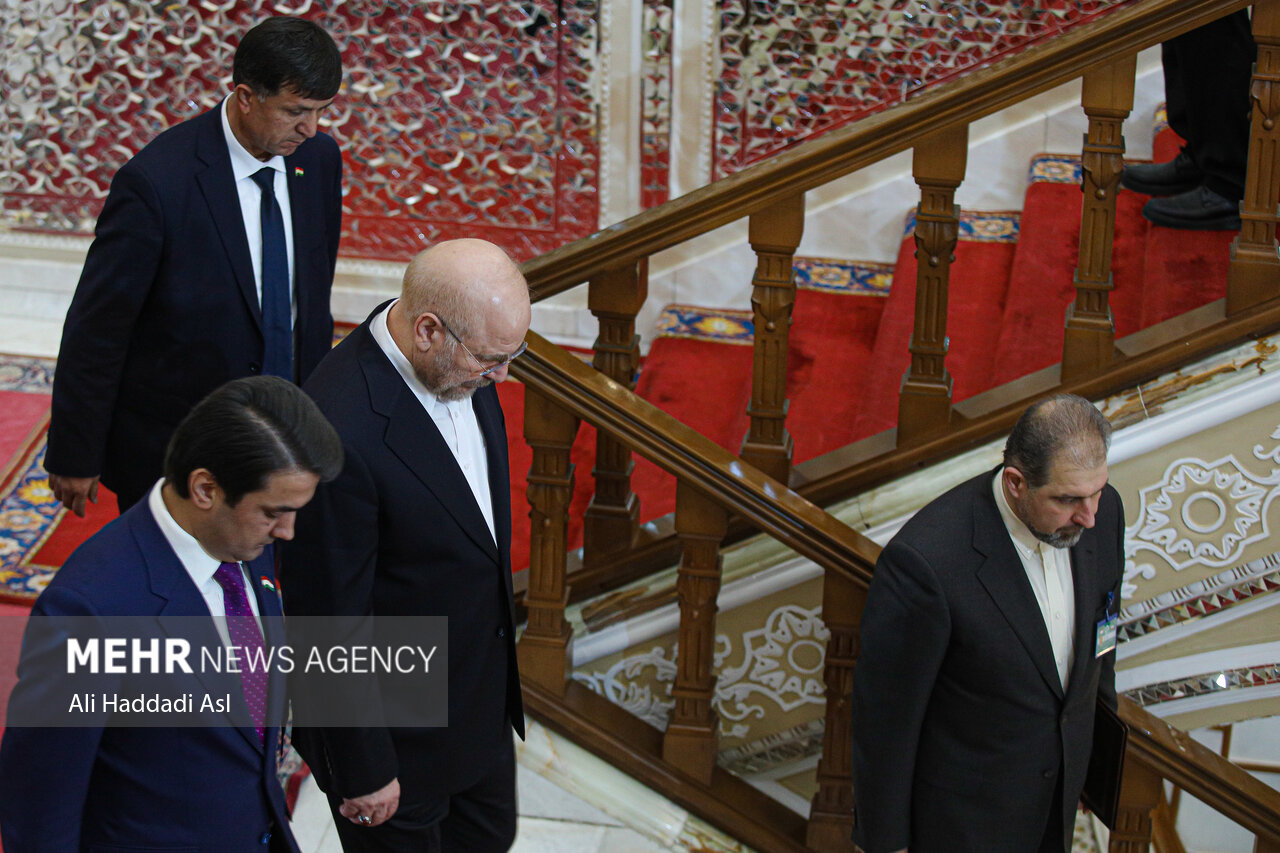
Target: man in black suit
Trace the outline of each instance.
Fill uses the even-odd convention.
[[[115,176],[65,322],[53,393],[46,465],[55,497],[80,516],[96,497],[99,479],[116,493],[122,511],[140,499],[159,476],[168,436],[197,401],[230,379],[266,372],[294,381],[306,377],[332,345],[330,299],[341,221],[341,158],[335,141],[317,131],[317,121],[337,93],[342,77],[341,57],[332,39],[316,24],[296,18],[270,18],[248,31],[235,50],[232,91],[217,108],[165,131],[121,168]]]
[[[315,500],[299,517],[297,538],[284,553],[283,581],[286,609],[291,615],[445,616],[448,620],[448,728],[315,728],[295,730],[295,742],[330,801],[346,851],[499,851],[508,849],[515,835],[515,770],[511,728],[523,736],[523,714],[514,643],[510,555],[510,500],[506,434],[494,382],[506,379],[508,363],[522,352],[530,320],[529,292],[519,269],[498,247],[476,239],[443,242],[418,255],[406,270],[401,298],[381,306],[327,356],[304,386],[341,435],[347,460],[340,477],[318,489]],[[369,703],[397,701],[383,688]]]
[[[1256,53],[1248,10],[1242,9],[1161,44],[1169,126],[1186,142],[1179,154],[1169,162],[1126,166],[1120,181],[1127,189],[1155,196],[1142,208],[1145,218],[1164,227],[1198,230],[1240,230],[1239,204],[1244,195],[1252,111],[1250,81]]]
[[[175,431],[163,474],[144,499],[77,548],[36,602],[24,638],[18,683],[10,698],[7,729],[0,745],[0,833],[7,853],[154,850],[298,853],[289,830],[285,794],[276,775],[286,712],[284,674],[276,667],[253,669],[252,649],[271,648],[284,641],[271,542],[292,537],[296,510],[310,499],[318,482],[336,476],[342,465],[340,439],[302,390],[278,377],[250,377],[229,382],[203,400]],[[67,636],[87,629],[86,639],[131,638],[134,644],[165,638],[190,642],[190,664],[149,676],[146,665],[123,661],[108,676],[69,671]],[[107,699],[127,699],[153,692],[167,697],[194,696],[191,715],[156,714],[160,726],[138,727],[138,713],[106,709]],[[206,667],[202,654],[235,647],[242,669]],[[67,696],[93,695],[80,714],[71,714]],[[209,699],[226,696],[225,704],[207,713],[200,709]]]
[[[1114,706],[1114,637],[1123,568],[1123,512],[1118,494],[1106,483],[1110,425],[1086,399],[1062,394],[1033,405],[1021,417],[1007,441],[1003,464],[945,493],[918,512],[886,546],[877,565],[864,611],[853,693],[855,840],[869,853],[893,851],[972,853],[1062,853],[1070,847],[1075,812],[1088,764],[1097,696]]]

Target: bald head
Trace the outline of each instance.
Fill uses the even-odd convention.
[[[439,400],[463,399],[493,381],[502,381],[506,376],[506,363],[519,351],[529,327],[531,312],[528,286],[518,267],[500,247],[479,239],[459,239],[440,243],[416,255],[405,271],[401,298],[388,316],[388,326],[399,347],[410,360],[420,380]]]
[[[467,238],[442,242],[416,255],[410,263],[404,275],[401,297],[407,314],[413,318],[429,312],[438,313],[458,335],[465,337],[476,325],[504,318],[517,322],[529,312],[529,296],[527,284],[518,267],[500,247],[483,240]]]

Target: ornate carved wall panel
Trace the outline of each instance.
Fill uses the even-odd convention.
[[[228,90],[235,37],[269,14],[297,14],[318,21],[333,35],[343,53],[347,79],[324,128],[341,143],[346,164],[343,254],[401,260],[436,239],[467,235],[493,238],[522,260],[594,231],[597,223],[597,161],[594,94],[597,0],[514,0],[457,2],[262,0],[162,4],[140,0],[5,0],[0,12],[0,225],[66,232],[89,232],[116,169],[163,129],[216,105]]]

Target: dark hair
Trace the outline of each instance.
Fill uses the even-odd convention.
[[[1039,488],[1049,481],[1052,465],[1066,454],[1066,463],[1080,467],[1093,467],[1105,463],[1111,436],[1111,426],[1104,416],[1086,399],[1072,394],[1058,394],[1035,403],[1022,414],[1009,436],[1004,451],[1004,465],[1015,468],[1023,474],[1032,488]]]
[[[202,467],[210,471],[232,507],[246,494],[266,487],[268,478],[275,473],[299,471],[313,473],[326,482],[336,477],[343,466],[343,451],[339,437],[314,402],[296,386],[277,376],[256,376],[230,381],[209,394],[185,417],[169,441],[164,464],[164,477],[182,499],[189,498],[188,481],[191,472]]]
[[[266,19],[245,33],[235,51],[232,77],[234,85],[246,84],[260,97],[270,97],[287,88],[308,99],[326,100],[335,96],[341,84],[343,71],[339,50],[330,35],[314,22],[295,17],[279,16]]]

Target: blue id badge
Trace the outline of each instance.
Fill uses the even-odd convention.
[[[1096,631],[1095,658],[1099,658],[1115,649],[1116,643],[1118,620],[1118,607],[1113,614],[1112,607],[1114,600],[1114,592],[1108,592],[1106,611],[1103,619],[1097,622]]]

